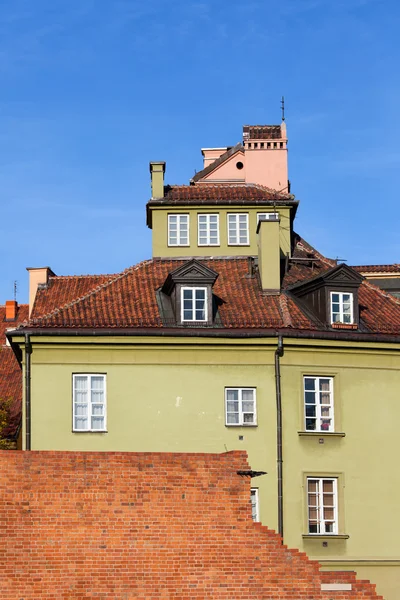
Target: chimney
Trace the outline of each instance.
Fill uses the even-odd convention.
[[[50,276],[55,276],[54,272],[48,267],[44,267],[40,268],[26,268],[29,273],[29,317],[30,317],[35,299],[37,290],[40,284],[44,284],[46,285]]]
[[[258,240],[258,261],[260,278],[262,290],[271,294],[278,294],[280,291],[280,232],[280,219],[278,214],[276,215],[271,215],[269,219],[261,217],[257,226]]]
[[[151,190],[152,198],[160,198],[164,197],[164,175],[166,167],[166,163],[161,161],[157,161],[151,162],[149,164],[151,176]]]
[[[17,314],[18,305],[17,301],[13,300],[9,300],[11,301],[6,301],[6,305],[5,314],[6,321],[15,321]]]

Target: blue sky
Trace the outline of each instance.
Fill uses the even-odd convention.
[[[0,275],[0,304],[13,297],[13,281],[18,280],[18,301],[28,301],[28,279],[25,267],[50,265],[57,274],[115,273],[151,255],[151,232],[145,226],[145,205],[150,195],[149,160],[167,160],[166,183],[186,183],[202,165],[200,148],[235,144],[241,140],[242,124],[280,123],[279,97],[285,95],[289,148],[289,172],[293,192],[301,202],[295,229],[327,256],[345,258],[349,264],[400,262],[398,178],[400,159],[398,142],[400,94],[399,59],[400,6],[396,0],[146,0],[0,0],[0,168],[2,257]]]

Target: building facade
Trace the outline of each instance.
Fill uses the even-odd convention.
[[[163,452],[220,452],[246,449],[254,475],[251,498],[254,518],[279,532],[288,546],[300,548],[329,570],[353,570],[377,584],[377,590],[389,600],[394,600],[400,585],[400,518],[396,509],[400,498],[400,479],[395,468],[399,446],[396,430],[400,409],[397,397],[400,384],[400,301],[367,280],[356,270],[325,257],[294,232],[293,224],[298,206],[288,184],[286,126],[244,126],[242,143],[230,148],[203,149],[204,167],[186,186],[165,186],[165,162],[151,163],[152,197],[147,206],[147,222],[153,231],[153,258],[114,275],[58,277],[48,268],[31,270],[30,322],[7,335],[23,367],[24,394],[22,432],[24,449],[47,450]]]

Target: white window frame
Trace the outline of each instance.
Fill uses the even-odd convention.
[[[303,375],[303,394],[304,416],[304,425],[305,431],[326,432],[334,432],[334,378],[330,376],[325,376]],[[314,418],[306,414],[306,410],[307,406],[315,406],[315,421],[316,427],[315,429],[307,428],[307,419],[314,419]],[[320,380],[329,380],[329,391],[324,391],[320,389]],[[314,386],[314,390],[306,390],[306,379],[313,379],[315,383]],[[306,393],[314,393],[315,401],[313,404],[306,401]],[[328,392],[330,399],[330,404],[322,403],[321,400],[322,394],[327,394]],[[328,416],[322,414],[323,409],[330,408]],[[326,428],[322,422],[325,420],[330,420],[330,425]]]
[[[273,220],[279,219],[279,213],[275,212],[271,213],[260,212],[262,213],[257,213],[257,226],[259,222],[261,217],[266,217],[266,220],[271,220],[269,219],[273,218]]]
[[[257,426],[257,415],[256,392],[256,387],[225,387],[225,422],[226,426],[230,427],[234,427],[241,426],[250,427]],[[228,391],[238,391],[238,401],[239,405],[238,410],[238,423],[228,423]],[[248,400],[243,400],[243,391],[253,391],[253,409],[252,413],[248,413],[243,410],[243,402],[246,402]],[[253,414],[253,422],[244,422],[244,414]]]
[[[244,212],[237,213],[227,213],[227,230],[228,246],[247,246],[250,244],[249,237],[249,214]],[[240,238],[239,217],[244,216],[246,217],[246,242],[240,242]],[[230,230],[229,226],[231,217],[235,219],[235,240],[237,241],[232,241],[230,237]]]
[[[337,477],[315,477],[309,476],[307,479],[307,519],[308,535],[338,535],[338,495],[337,493],[338,481]],[[332,505],[324,505],[324,497],[323,486],[324,482],[333,482],[333,519],[325,519],[325,508],[332,509]],[[316,502],[316,506],[310,505],[310,495],[309,482],[317,482]],[[316,519],[310,519],[310,509],[316,511]],[[312,522],[317,525],[317,531],[310,531]],[[326,530],[330,527],[329,523],[332,524],[332,531]]]
[[[198,213],[198,246],[220,246],[219,218],[219,213]],[[211,242],[211,217],[216,217],[217,223],[217,227],[216,231],[217,235],[217,242]],[[206,242],[200,242],[200,217],[206,218],[206,228],[205,232]]]
[[[72,388],[73,420],[73,432],[102,432],[107,431],[107,401],[106,378],[106,374],[96,373],[73,373]],[[75,425],[75,417],[80,415],[76,415],[76,405],[75,386],[75,380],[79,377],[86,377],[88,382],[87,391],[88,395],[88,399],[87,403],[88,407],[87,414],[87,420],[88,426],[85,428],[77,428]],[[93,403],[91,396],[91,381],[93,377],[102,378],[103,380],[103,402],[104,410],[103,408],[104,424],[102,428],[92,428],[92,417],[95,416],[92,411],[93,407],[93,404],[101,404],[99,403]]]
[[[207,287],[199,286],[195,287],[191,286],[186,286],[181,288],[181,322],[208,322],[208,292]],[[204,292],[205,297],[204,300],[204,309],[205,319],[196,319],[196,292],[200,290]],[[192,300],[192,305],[191,309],[192,314],[192,318],[188,319],[184,317],[184,291],[189,290],[193,292],[191,300]]]
[[[260,522],[259,503],[259,489],[257,488],[253,488],[252,486],[251,491],[251,500],[252,518],[254,522]]]
[[[168,216],[168,246],[171,247],[182,246],[186,247],[190,246],[190,217],[188,213],[169,213]],[[176,236],[177,240],[176,243],[171,241],[171,218],[177,218],[177,227]],[[186,221],[187,231],[187,243],[182,243],[182,236],[181,227],[184,221]]]
[[[351,292],[346,292],[330,291],[330,310],[331,324],[338,323],[354,324],[354,294]],[[344,321],[345,314],[343,310],[344,302],[343,298],[345,294],[351,297],[350,298],[350,321]],[[333,295],[335,294],[339,296],[339,313],[334,313],[339,315],[339,320],[334,322],[333,305]],[[346,313],[346,317],[349,314],[349,313]]]

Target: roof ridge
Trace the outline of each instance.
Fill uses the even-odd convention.
[[[29,323],[38,324],[43,321],[48,319],[57,314],[67,309],[92,296],[113,283],[121,279],[132,272],[141,268],[145,265],[151,263],[153,259],[148,259],[130,267],[119,273],[111,279],[97,286],[85,294],[71,301],[60,307],[58,307],[46,314],[36,318],[30,320]]]
[[[98,274],[91,274],[69,275],[60,275],[50,276],[49,279],[72,279],[89,278],[110,277],[114,277],[114,276],[119,274],[112,273],[108,273],[100,274],[102,273]]]
[[[288,299],[287,297],[284,293],[279,295],[279,308],[283,321],[284,327],[293,327],[293,324],[288,305]]]
[[[333,267],[337,266],[337,262],[333,260],[328,258],[323,255],[310,244],[300,236],[300,238],[298,242],[299,245],[303,247],[304,250],[308,251],[310,250],[315,253],[316,256],[323,262],[331,267]]]

